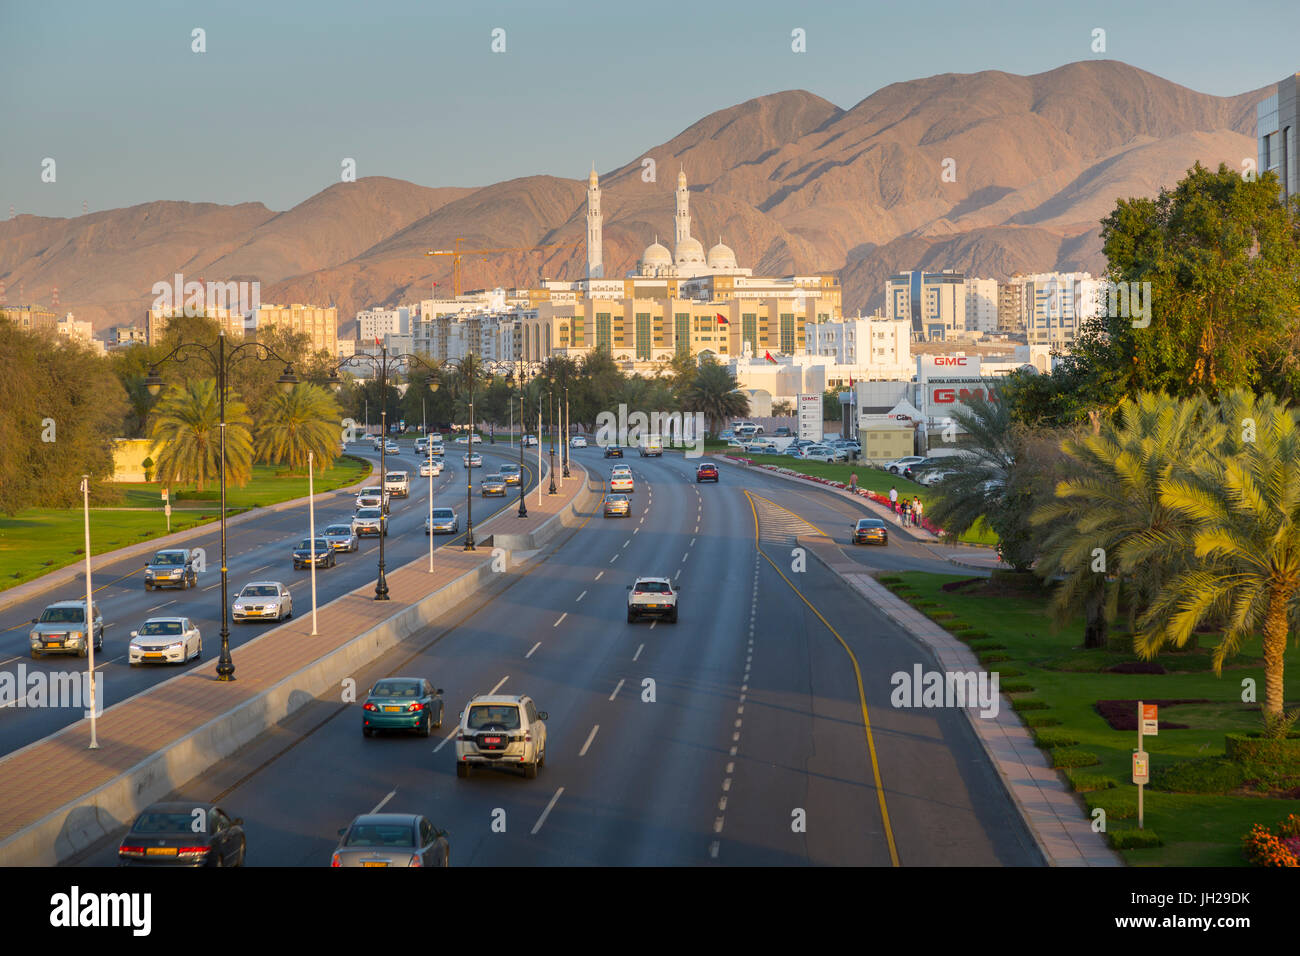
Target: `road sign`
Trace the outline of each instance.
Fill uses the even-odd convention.
[[[797,395],[798,419],[798,438],[816,441],[821,441],[823,437],[823,412],[822,401],[823,397],[821,393],[801,394]]]
[[[161,500],[165,503],[169,501],[168,489],[164,488],[161,491]]]
[[[170,504],[166,504],[164,507],[165,516],[169,517],[171,513],[171,508]]]
[[[1158,705],[1144,705],[1142,707],[1142,734],[1145,736],[1153,736],[1158,735]]]
[[[1134,751],[1132,755],[1132,780],[1134,784],[1141,785],[1146,785],[1149,781],[1149,755],[1144,751]]]

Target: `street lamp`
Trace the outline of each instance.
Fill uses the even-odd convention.
[[[390,600],[386,574],[386,551],[385,547],[388,517],[385,507],[386,451],[388,436],[386,416],[387,408],[387,384],[389,373],[404,364],[413,361],[435,372],[436,368],[414,354],[403,354],[389,356],[386,341],[381,347],[380,355],[356,354],[347,358],[332,370],[327,383],[337,391],[344,384],[338,375],[338,370],[346,366],[368,364],[376,372],[380,386],[381,412],[381,468],[379,485],[380,521],[378,575],[375,590],[375,600],[380,601]],[[431,379],[428,384],[432,391],[436,391],[436,381]]]
[[[571,440],[569,433],[570,427],[567,382],[564,388],[564,408],[562,420],[563,439],[562,454],[562,478],[571,478],[569,468],[569,447]],[[565,376],[567,380],[567,370]]]
[[[549,465],[550,481],[548,495],[554,495],[558,493],[556,488],[554,464],[555,446],[555,406],[557,397],[553,389],[548,396],[548,403],[550,411],[550,431]]]
[[[523,371],[521,366],[519,381],[520,389],[520,426],[521,430],[519,442],[520,463],[519,486],[519,506],[516,517],[524,518],[528,516],[525,500],[524,479],[524,437],[526,430],[523,383]],[[507,373],[507,384],[513,387],[514,373]],[[513,409],[513,397],[510,404]]]
[[[183,342],[152,366],[144,382],[150,394],[157,397],[164,384],[158,369],[178,355],[177,363],[185,363],[189,358],[180,354],[190,350],[197,350],[207,355],[213,364],[217,377],[219,404],[219,475],[220,497],[221,599],[221,651],[216,670],[218,681],[233,682],[235,670],[229,644],[227,544],[226,416],[225,411],[229,367],[236,355],[249,348],[258,361],[280,360],[286,362],[284,370],[277,383],[282,392],[288,393],[299,381],[293,371],[292,364],[268,346],[256,341],[249,341],[228,350],[224,327],[219,332],[215,350],[211,347],[197,342]]]
[[[463,551],[476,551],[473,532],[472,511],[472,469],[469,464],[472,459],[475,433],[474,398],[474,375],[476,371],[473,363],[466,361],[474,353],[469,353],[464,360],[444,360],[443,365],[457,369],[468,380],[469,394],[468,410],[469,414],[469,428],[467,438],[467,448],[465,472],[466,480],[467,530]],[[433,379],[429,384],[434,393],[438,390],[440,383]],[[467,368],[469,373],[465,375]]]

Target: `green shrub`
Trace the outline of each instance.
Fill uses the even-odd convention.
[[[960,621],[945,621],[942,625],[943,628],[954,633],[967,629],[971,626],[968,622]]]
[[[986,632],[977,630],[968,630],[959,635],[963,640],[968,641],[991,639],[994,636]]]
[[[1006,650],[1006,645],[995,640],[974,640],[969,642],[971,649],[977,651],[983,651]]]
[[[1116,788],[1119,783],[1112,777],[1096,773],[1071,768],[1066,770],[1066,775],[1069,780],[1074,791],[1084,793],[1101,791]],[[1107,809],[1108,817],[1112,815]]]
[[[912,587],[904,583],[902,578],[896,575],[882,575],[877,579],[880,583],[889,584],[898,584],[907,587]]]
[[[1300,733],[1291,733],[1284,739],[1268,739],[1257,733],[1230,733],[1225,736],[1225,754],[1228,759],[1242,763],[1259,761],[1281,765],[1294,764],[1300,768]]]
[[[992,651],[988,651],[977,654],[977,658],[981,664],[988,664],[1011,660],[1012,659],[1008,654]]]
[[[1130,654],[1134,653],[1133,635],[1126,632],[1108,634],[1107,641],[1107,650],[1113,652]]]
[[[915,601],[914,606],[918,608],[932,608],[941,606],[937,602],[929,601]]]
[[[1223,757],[1214,756],[1187,761],[1182,761],[1168,766],[1153,768],[1151,785],[1154,789],[1173,792],[1196,793],[1226,793],[1242,785],[1247,778],[1247,770],[1240,765]]]
[[[1035,744],[1039,747],[1043,748],[1068,747],[1076,745],[1078,741],[1077,737],[1067,731],[1038,730],[1034,735]]]
[[[1048,708],[1047,702],[1041,699],[1033,698],[1025,698],[1012,701],[1012,707],[1014,711],[1019,712],[1034,710],[1043,710]]]
[[[1158,847],[1164,845],[1155,831],[1148,829],[1141,830],[1131,829],[1123,829],[1115,831],[1109,831],[1107,835],[1111,846],[1116,849],[1140,849]]]
[[[1004,667],[997,669],[1001,679],[1009,679],[1024,676],[1024,671],[1020,669],[1012,667]]]
[[[1093,766],[1101,762],[1095,753],[1071,747],[1055,747],[1050,752],[1052,766],[1057,769],[1076,767]]]
[[[1086,799],[1090,809],[1099,807],[1106,812],[1108,822],[1112,819],[1131,819],[1137,816],[1137,788],[1130,784],[1123,787],[1117,786],[1101,790],[1093,791],[1093,795]],[[1112,779],[1090,771],[1074,770],[1065,772],[1072,777],[1083,777],[1096,776],[1107,781]]]
[[[1032,713],[1026,715],[1023,719],[1026,726],[1032,729],[1044,727],[1057,726],[1062,723],[1060,718],[1047,714]],[[1013,709],[1015,709],[1013,701]]]
[[[1020,681],[1016,682],[1000,683],[999,688],[1000,692],[1009,694],[1026,693],[1032,692],[1036,690],[1035,686],[1027,682]]]
[[[955,613],[950,611],[942,610],[929,613],[929,616],[932,620],[941,621],[956,617]],[[931,606],[938,606],[933,604]]]

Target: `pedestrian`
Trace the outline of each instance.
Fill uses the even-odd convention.
[[[852,472],[850,476],[849,488],[850,492],[856,494],[857,492],[858,481],[856,472]]]
[[[891,509],[896,515],[898,512],[898,493],[895,487],[891,486],[889,497]]]
[[[921,526],[923,517],[923,504],[919,498],[920,497],[914,497],[913,513],[915,522],[917,526]]]
[[[902,522],[905,527],[910,525],[911,512],[910,509],[910,504],[905,498],[901,507],[901,512]]]

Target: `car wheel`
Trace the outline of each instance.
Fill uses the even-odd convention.
[[[438,720],[434,727],[440,729],[442,725],[443,717],[443,708],[441,704],[440,705],[438,715]]]
[[[32,660],[37,660],[41,658],[42,654],[38,651],[34,649],[30,651]]]
[[[629,623],[634,623],[637,619],[636,615],[633,611],[629,610],[627,614],[627,619]]]
[[[88,657],[89,649],[88,644],[83,643],[78,652],[78,656],[82,658]]]
[[[524,776],[528,779],[536,779],[538,772],[538,766],[536,762],[524,765]]]
[[[150,582],[146,582],[145,587],[147,592],[151,592],[153,590],[153,586]]]
[[[203,647],[201,638],[200,638],[195,659],[198,660],[202,660],[203,652]]]
[[[372,737],[374,732],[372,728],[363,726],[363,736],[367,738]]]
[[[545,767],[545,760],[546,754],[544,745],[539,755],[538,765],[541,767]]]
[[[432,721],[430,716],[426,713],[425,718],[418,731],[420,736],[427,738],[431,735],[432,727]]]
[[[668,623],[677,623],[677,613],[675,609],[667,618]]]
[[[241,840],[238,857],[235,866],[242,867],[245,865],[246,853],[246,840]]]
[[[468,764],[464,762],[458,762],[456,766],[456,774],[458,779],[468,779],[470,768]]]

